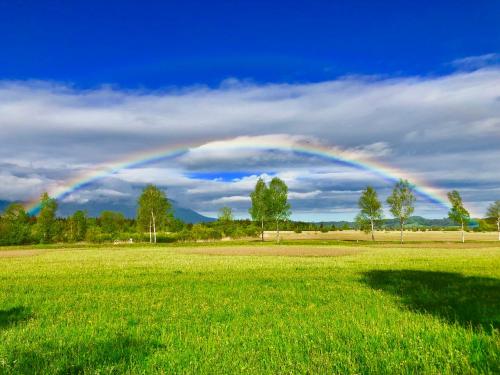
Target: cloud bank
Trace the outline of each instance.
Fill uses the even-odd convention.
[[[378,187],[383,197],[389,193],[390,184],[367,172],[287,150],[240,150],[229,147],[234,139],[250,142],[315,142],[369,155],[381,162],[409,172],[432,185],[447,190],[455,188],[463,192],[466,203],[479,215],[490,201],[497,199],[500,176],[500,67],[487,66],[475,71],[460,71],[447,76],[395,78],[350,76],[333,81],[305,84],[262,84],[229,80],[214,88],[200,86],[160,91],[128,91],[110,87],[82,90],[51,82],[0,82],[0,166],[0,199],[27,201],[46,189],[54,189],[96,165],[124,159],[131,155],[177,144],[199,144],[181,155],[151,164],[124,170],[73,193],[67,199],[84,203],[93,199],[92,191],[98,191],[98,199],[134,199],[145,183],[155,183],[167,189],[169,195],[179,203],[212,215],[222,205],[229,205],[244,217],[248,208],[248,194],[259,175],[269,179],[276,174],[288,182],[295,217],[303,219],[350,218],[354,215],[359,191],[368,183]],[[417,213],[440,217],[447,213],[442,209],[422,200]],[[205,177],[193,176],[193,172],[205,172]],[[225,178],[217,178],[218,174],[230,174]]]

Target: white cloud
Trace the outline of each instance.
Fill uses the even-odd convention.
[[[312,144],[358,154],[409,172],[444,189],[473,187],[486,192],[480,196],[483,203],[499,198],[489,188],[499,184],[500,172],[495,166],[500,156],[500,67],[491,65],[486,69],[454,73],[446,76],[385,79],[370,77],[345,77],[334,81],[306,84],[258,84],[233,81],[216,88],[196,87],[156,92],[124,91],[108,88],[82,91],[62,85],[39,82],[0,82],[0,143],[1,178],[0,199],[26,199],[38,196],[41,191],[64,185],[67,179],[90,172],[94,165],[111,163],[178,144],[191,146],[184,155],[122,171],[103,181],[100,187],[135,195],[138,186],[151,182],[167,187],[170,196],[198,208],[213,205],[218,199],[248,195],[260,174],[268,178],[275,174],[286,180],[294,194],[321,191],[321,204],[312,199],[295,199],[311,206],[301,206],[302,213],[315,208],[326,210],[354,204],[352,199],[337,194],[338,201],[322,199],[335,191],[358,191],[363,184],[370,183],[387,186],[387,182],[368,172],[337,165],[313,155],[301,155],[291,150],[297,145]],[[189,171],[245,171],[249,176],[234,180],[190,178]],[[486,55],[455,62],[465,64],[492,61],[499,56]],[[280,152],[242,146],[280,144]]]
[[[216,205],[221,204],[239,203],[243,202],[245,203],[250,202],[250,197],[248,196],[226,196],[228,197],[223,197],[212,200],[211,203]]]
[[[316,197],[322,193],[320,190],[313,190],[315,191],[303,192],[298,192],[290,191],[288,195],[289,199],[293,200],[304,199],[309,199],[315,197]]]
[[[66,203],[86,203],[94,200],[95,201],[122,198],[129,198],[131,194],[122,191],[104,188],[96,188],[98,189],[84,190],[73,192],[64,198],[62,201]]]
[[[13,201],[18,200],[24,201],[29,200],[36,196],[40,195],[43,190],[48,186],[51,186],[52,182],[50,180],[41,178],[37,176],[24,176],[22,177],[16,176],[8,172],[0,172],[0,199]]]

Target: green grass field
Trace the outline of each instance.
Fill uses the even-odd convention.
[[[275,245],[250,244],[197,246],[153,247],[105,247],[60,249],[56,247],[0,250],[0,373],[310,373],[500,373],[500,246],[493,244],[406,245],[403,249],[396,245],[343,244],[322,245],[311,243]]]

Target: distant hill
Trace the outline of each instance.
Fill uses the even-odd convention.
[[[406,224],[407,227],[430,227],[434,226],[445,227],[452,226],[456,225],[449,218],[437,219],[428,219],[418,216],[411,216]],[[384,224],[388,227],[399,227],[399,222],[395,219],[385,219]]]
[[[76,210],[86,210],[89,216],[96,217],[103,211],[109,210],[123,213],[127,218],[134,218],[136,214],[136,204],[127,202],[113,202],[99,202],[73,203],[59,202],[58,215],[64,217],[71,216]],[[175,217],[187,223],[192,223],[211,222],[217,219],[202,215],[191,209],[179,206],[177,202],[171,200],[174,216]],[[6,207],[13,202],[2,200],[0,200],[0,212],[3,212]]]
[[[435,219],[429,219],[419,216],[411,216],[405,225],[407,227],[431,227],[435,226],[440,227],[445,227],[456,226],[449,218]],[[347,225],[352,228],[355,227],[355,223],[347,221],[330,221],[326,222],[319,222],[325,225],[334,225],[339,228]],[[383,225],[388,228],[399,228],[399,224],[398,220],[394,219],[383,219]]]
[[[0,213],[4,211],[7,206],[12,203],[12,202],[4,200],[0,200]]]
[[[122,212],[127,218],[134,218],[136,214],[136,206],[134,202],[89,202],[81,204],[75,203],[59,203],[58,215],[65,217],[71,215],[78,210],[86,210],[89,216],[94,217],[99,216],[102,211],[108,210]],[[202,215],[191,209],[179,206],[176,201],[171,200],[174,216],[179,219],[187,223],[213,222],[217,219]],[[413,227],[447,227],[456,226],[449,218],[435,219],[429,219],[419,216],[411,216],[405,226],[410,228]],[[335,225],[338,229],[347,225],[351,228],[355,228],[355,223],[350,221],[324,221],[315,223],[326,225]],[[384,226],[388,228],[399,228],[399,222],[395,219],[384,219]],[[3,200],[0,200],[0,213],[12,202]],[[470,225],[473,227],[478,224],[472,218]]]

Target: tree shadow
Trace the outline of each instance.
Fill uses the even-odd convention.
[[[463,326],[485,331],[490,333],[494,329],[500,329],[500,279],[481,277],[468,277],[458,273],[408,270],[375,270],[364,273],[364,281],[374,289],[380,289],[399,297],[401,302],[410,310],[434,315],[452,324],[457,323]]]
[[[26,321],[32,317],[31,312],[26,308],[21,306],[17,306],[9,309],[4,310],[0,310],[0,329],[8,328],[10,326],[18,324],[18,323]]]
[[[161,349],[162,345],[122,334],[111,338],[94,340],[80,343],[66,344],[57,343],[52,341],[44,343],[34,350],[25,351],[19,350],[12,351],[7,359],[7,365],[13,372],[27,374],[51,373],[58,374],[73,374],[96,373],[102,372],[107,373],[128,373],[133,368],[144,361],[152,351]]]

